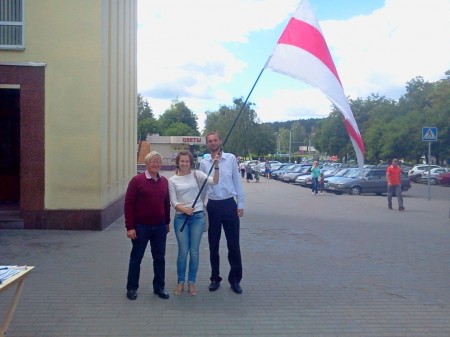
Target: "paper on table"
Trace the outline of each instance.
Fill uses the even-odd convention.
[[[26,266],[20,266],[14,265],[16,266],[6,266],[0,265],[0,284],[7,280],[9,278],[20,272],[22,270],[26,270]]]

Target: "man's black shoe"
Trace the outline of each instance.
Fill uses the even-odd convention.
[[[154,290],[154,294],[158,295],[159,298],[164,299],[168,299],[170,297],[168,292],[164,289],[160,289],[158,290]]]
[[[242,289],[240,285],[238,284],[240,283],[235,283],[231,285],[232,290],[237,294],[241,294],[242,293]]]
[[[209,291],[216,291],[220,286],[220,281],[211,281],[211,284],[209,286]]]
[[[126,295],[129,300],[136,300],[137,296],[137,291],[133,289],[129,289],[131,290],[127,290],[127,294]]]

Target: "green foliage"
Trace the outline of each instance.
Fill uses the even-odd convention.
[[[160,130],[162,135],[170,135],[169,133],[175,131],[170,127],[175,123],[181,123],[186,125],[188,127],[184,130],[191,130],[189,134],[183,134],[189,136],[196,136],[200,135],[198,131],[197,116],[186,106],[184,102],[174,99],[171,104],[170,108],[163,113],[158,120]],[[179,129],[180,125],[176,128]]]
[[[263,150],[255,146],[255,142],[261,143],[261,139],[269,133],[272,140],[271,145],[273,146],[275,142],[273,135],[273,131],[267,131],[267,127],[262,127],[257,120],[257,115],[252,107],[253,103],[248,103],[244,106],[243,98],[233,99],[233,106],[226,106],[222,105],[217,112],[208,112],[205,124],[205,133],[218,131],[221,136],[223,141],[226,142],[224,147],[227,151],[245,157]],[[235,124],[234,128],[230,134],[228,133],[242,108],[242,111]]]
[[[397,157],[411,163],[419,162],[422,156],[427,154],[428,143],[421,141],[421,127],[433,126],[438,128],[438,141],[432,143],[432,153],[440,164],[450,159],[450,71],[446,71],[446,78],[434,83],[425,82],[422,77],[417,77],[406,83],[406,93],[397,101],[373,94],[365,99],[360,98],[349,101],[351,107],[364,141],[366,150],[365,161],[371,163],[376,163]],[[252,103],[248,103],[243,107],[243,98],[236,98],[231,106],[221,105],[217,111],[207,112],[204,134],[217,130],[225,141],[235,121],[235,125],[225,145],[225,150],[247,158],[268,157],[271,153],[288,154],[290,144],[292,159],[297,154],[299,146],[312,145],[324,155],[336,155],[340,158],[354,158],[354,150],[344,125],[341,113],[333,105],[327,118],[268,123],[260,123]],[[197,118],[184,103],[174,99],[170,108],[156,121],[149,105],[138,94],[138,135],[158,132],[164,135],[199,135],[197,128]],[[242,112],[237,122],[236,117],[242,108]]]
[[[193,129],[186,124],[184,123],[178,122],[174,122],[176,123],[172,123],[169,127],[164,130],[164,135],[167,136],[183,136],[198,135],[198,131]]]
[[[137,131],[139,140],[145,140],[148,134],[154,134],[159,132],[158,124],[156,119],[155,119],[151,108],[146,100],[144,100],[142,96],[138,93],[137,100]]]

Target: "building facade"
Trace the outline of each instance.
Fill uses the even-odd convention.
[[[1,0],[0,8],[0,186],[4,186],[0,195],[0,206],[16,207],[23,221],[23,227],[33,229],[79,229],[102,230],[123,214],[123,198],[129,180],[136,172],[136,148],[137,80],[136,57],[137,25],[137,0],[93,0],[85,1],[63,0]]]
[[[146,141],[150,146],[150,151],[156,151],[160,153],[162,157],[163,169],[168,170],[175,170],[175,158],[179,151],[184,150],[188,150],[194,155],[194,159],[197,164],[198,161],[199,151],[201,147],[206,148],[206,138],[201,136],[167,136],[147,135]]]

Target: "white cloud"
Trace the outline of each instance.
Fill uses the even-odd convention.
[[[138,90],[148,101],[157,116],[169,107],[172,99],[177,98],[184,101],[190,109],[196,113],[202,128],[206,111],[217,110],[220,104],[230,104],[234,95],[229,88],[234,86],[239,95],[247,95],[248,89],[241,78],[251,78],[248,55],[232,54],[229,45],[250,44],[254,50],[267,50],[248,38],[273,29],[282,22],[286,21],[298,5],[298,0],[231,0],[224,2],[212,2],[208,0],[185,0],[157,1],[139,0],[138,59]],[[434,81],[444,76],[444,72],[450,69],[450,37],[447,26],[450,0],[431,0],[427,2],[414,0],[386,0],[385,6],[366,16],[357,16],[345,21],[326,20],[320,23],[347,95],[354,99],[375,93],[393,98],[404,92],[406,82],[417,76],[421,76],[428,81]],[[250,99],[255,105],[261,121],[277,121],[324,116],[330,112],[330,104],[319,91],[305,85],[292,85],[292,80],[281,75],[269,83],[266,74]]]
[[[343,22],[329,21],[321,23],[326,39],[331,46],[336,65],[347,94],[354,98],[367,96],[372,92],[390,96],[390,91],[397,93],[405,87],[406,82],[417,76],[422,76],[426,80],[435,81],[444,76],[444,72],[450,68],[449,56],[450,52],[450,34],[448,34],[448,13],[450,13],[450,0],[435,0],[428,2],[421,1],[387,0],[385,7],[374,12],[368,16],[359,16]]]

